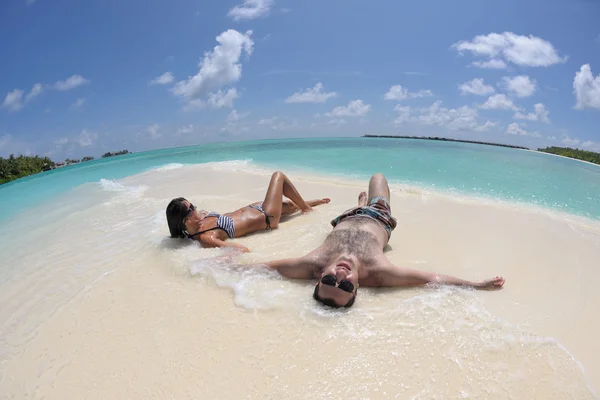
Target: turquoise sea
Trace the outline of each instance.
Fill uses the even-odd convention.
[[[86,183],[97,182],[101,179],[118,179],[170,163],[193,164],[220,161],[247,160],[270,169],[299,169],[321,174],[366,178],[374,172],[383,172],[390,181],[453,194],[490,198],[534,205],[596,219],[600,218],[600,167],[582,162],[535,152],[473,144],[403,139],[347,138],[297,139],[222,143],[156,150],[91,161],[42,173],[0,186],[0,222]]]

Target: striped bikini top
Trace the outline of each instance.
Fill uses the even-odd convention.
[[[188,234],[188,238],[192,238],[206,232],[218,229],[220,229],[226,232],[229,238],[235,238],[235,231],[234,222],[232,218],[228,216],[222,215],[216,212],[210,212],[205,218],[213,217],[218,219],[216,220],[217,224],[216,227],[195,233],[191,235]]]

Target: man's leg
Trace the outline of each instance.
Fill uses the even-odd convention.
[[[388,183],[384,175],[380,173],[377,173],[372,176],[369,183],[369,187],[368,200],[370,204],[371,199],[375,197],[384,197],[389,204],[390,200],[390,193]]]
[[[363,191],[363,192],[360,193],[358,199],[358,207],[363,207],[367,205],[367,193]]]

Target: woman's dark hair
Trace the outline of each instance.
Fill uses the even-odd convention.
[[[184,232],[185,230],[185,225],[183,221],[184,216],[188,209],[185,203],[186,199],[181,197],[172,200],[167,207],[166,211],[166,215],[171,238],[185,238],[186,236]]]

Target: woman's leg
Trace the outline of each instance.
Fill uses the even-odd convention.
[[[311,206],[303,199],[289,179],[281,172],[277,170],[272,176],[263,204],[263,208],[267,215],[269,216],[271,228],[277,228],[283,209],[283,196],[288,198],[303,212],[307,212],[312,210]]]
[[[284,200],[282,206],[282,216],[292,214],[301,209],[295,203],[290,200]],[[326,204],[330,202],[330,198],[324,198],[322,199],[318,199],[306,201],[309,206],[314,207],[319,205]]]

